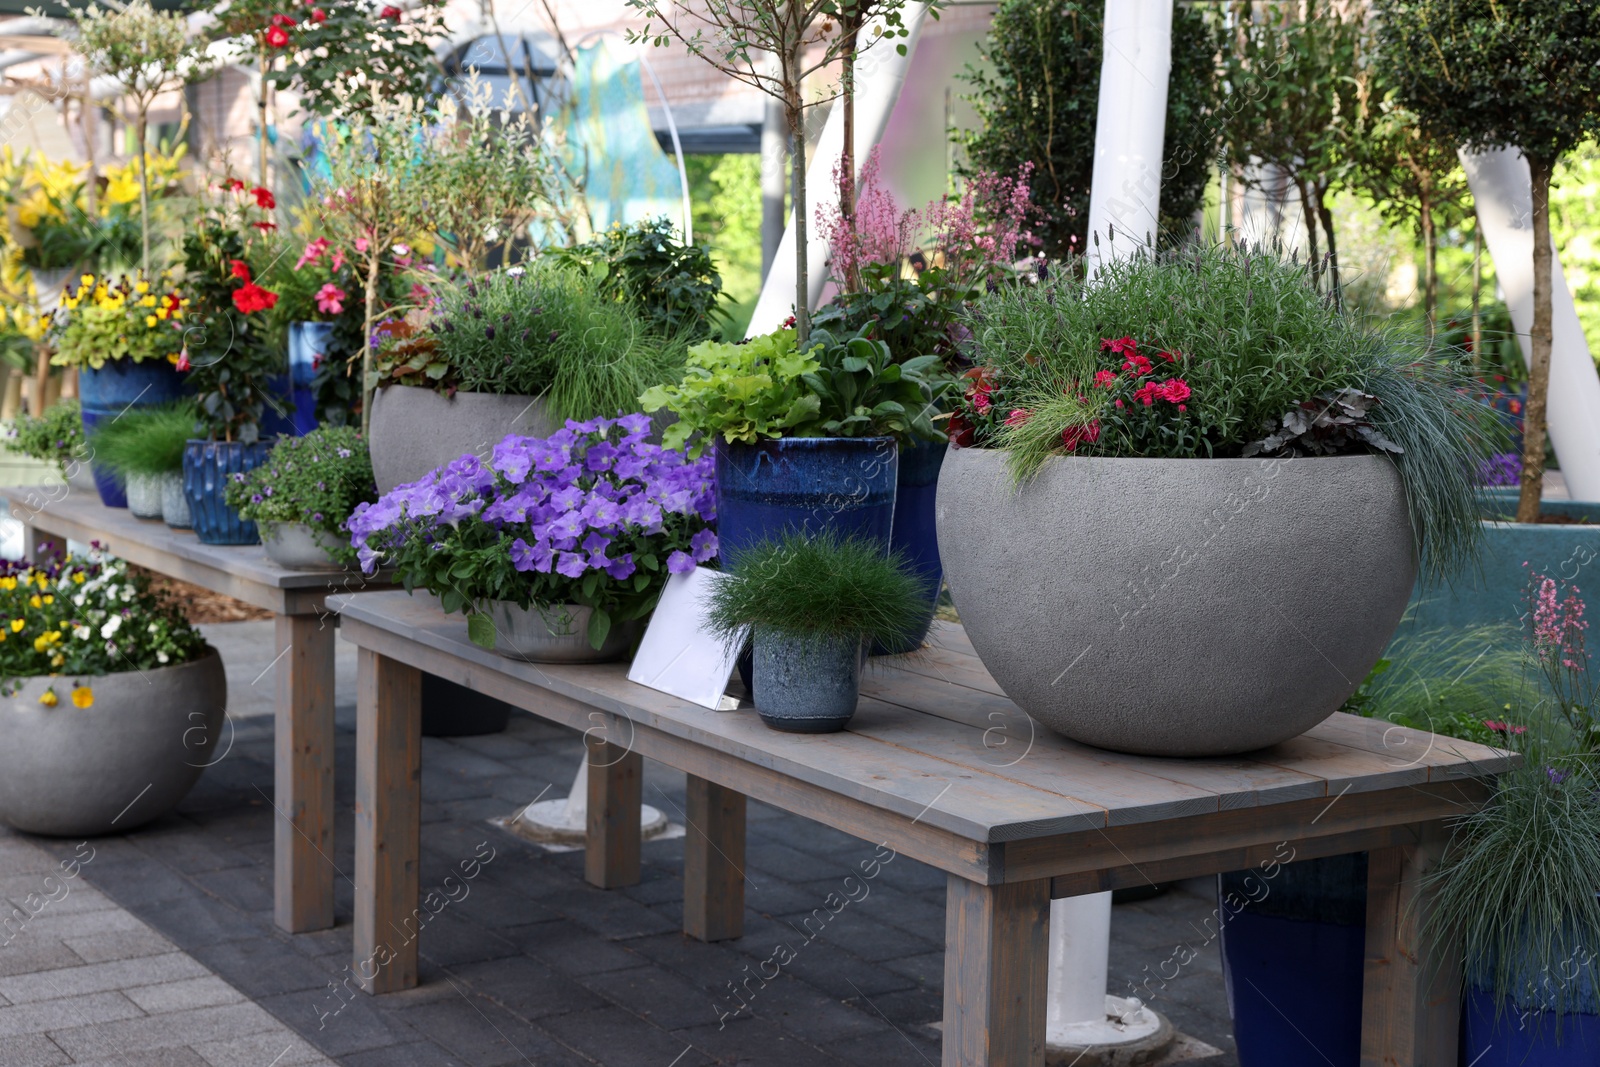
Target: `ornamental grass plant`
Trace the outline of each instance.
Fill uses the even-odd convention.
[[[1320,290],[1310,265],[1260,246],[1212,244],[1106,262],[1092,281],[1076,262],[1041,270],[1034,284],[1002,288],[975,300],[968,318],[976,362],[949,432],[958,445],[1006,449],[1014,476],[1025,481],[1052,455],[1170,458],[1287,457],[1372,453],[1389,456],[1401,473],[1424,562],[1434,575],[1453,575],[1473,559],[1479,533],[1474,484],[1477,460],[1490,452],[1501,429],[1460,387],[1468,378],[1458,360],[1432,355],[1341,308],[1335,295]]]
[[[151,591],[147,577],[130,574],[126,562],[94,550],[85,556],[69,557],[57,565],[40,567],[24,562],[0,560],[0,696],[9,695],[7,683],[30,677],[57,676],[72,680],[73,703],[86,708],[93,699],[82,678],[180,665],[202,656],[206,648],[204,637],[170,605]]]
[[[585,270],[551,261],[539,261],[525,266],[513,266],[458,285],[440,284],[432,318],[410,322],[407,329],[390,329],[387,342],[380,327],[377,360],[379,383],[431,387],[448,395],[458,390],[546,398],[560,420],[612,417],[635,408],[638,396],[654,385],[674,377],[684,360],[684,340],[659,334],[633,305],[608,298]]]
[[[794,531],[742,548],[707,596],[707,626],[730,644],[743,641],[747,635],[785,639],[838,639],[895,643],[922,626],[926,611],[926,592],[901,553],[886,554],[881,543],[862,538],[843,537],[833,530],[814,532]]]
[[[89,438],[94,459],[124,478],[130,475],[152,476],[181,471],[186,443],[195,436],[197,414],[194,402],[186,400],[155,407],[130,409],[113,420],[99,424]]]

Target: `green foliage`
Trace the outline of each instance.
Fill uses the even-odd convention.
[[[359,504],[378,500],[367,443],[354,427],[321,427],[302,437],[282,437],[274,445],[266,461],[226,487],[226,500],[246,519],[262,523],[302,524],[321,534],[320,542],[342,564],[353,569],[358,560],[344,523]]]
[[[181,471],[186,442],[195,436],[196,412],[193,401],[184,400],[156,407],[130,409],[116,419],[98,425],[89,440],[95,461],[122,475],[157,475]]]
[[[1456,739],[1497,746],[1504,743],[1506,732],[1488,727],[1487,722],[1525,724],[1518,709],[1526,707],[1533,692],[1518,628],[1508,624],[1487,624],[1410,633],[1402,623],[1402,633],[1340,710]]]
[[[944,439],[931,420],[937,401],[948,386],[935,355],[896,364],[884,343],[859,336],[836,338],[824,330],[814,331],[809,352],[799,354],[795,330],[782,329],[737,345],[708,341],[691,349],[681,382],[654,387],[639,398],[645,411],[671,410],[678,418],[663,435],[668,448],[681,448],[697,433],[691,452],[697,456],[718,434],[727,442],[753,443],[767,437],[861,437],[893,435],[903,441]]]
[[[0,440],[9,451],[22,454],[42,461],[54,463],[65,478],[67,464],[86,456],[85,439],[79,402],[73,398],[57,402],[36,418],[24,413],[17,416],[7,435]]]
[[[371,107],[374,102],[405,95],[428,96],[442,72],[431,45],[444,34],[444,0],[424,0],[401,7],[371,0],[319,0],[313,5],[288,7],[279,0],[231,0],[215,25],[217,39],[244,37],[252,41],[258,55],[273,62],[266,79],[276,91],[295,93],[303,110],[323,117]],[[276,26],[284,35],[282,44],[274,44],[269,33],[283,12],[291,12],[295,22]]]
[[[1422,361],[1410,347],[1337,307],[1315,288],[1309,266],[1257,248],[1206,246],[1109,262],[1092,284],[1071,268],[1056,271],[1046,282],[988,293],[975,303],[970,322],[984,375],[1004,399],[979,403],[972,388],[962,415],[978,423],[977,444],[1011,450],[1012,470],[1025,479],[1053,453],[1203,458],[1238,456],[1284,424],[1285,416],[1326,395],[1353,388],[1376,398],[1369,426],[1405,451],[1394,458],[1407,487],[1414,528],[1430,567],[1451,574],[1471,560],[1479,530],[1471,471],[1492,430],[1474,401],[1456,389],[1461,377],[1458,364]],[[1110,349],[1126,337],[1152,366],[1139,378],[1147,383],[1181,381],[1188,387],[1181,402],[1153,398],[1152,406],[1114,407],[1116,391],[1096,384],[1096,374],[1133,375],[1121,369],[1131,357]]]
[[[721,332],[721,339],[731,341],[742,339],[761,286],[762,262],[760,164],[759,154],[730,153],[721,155],[687,155],[684,161],[690,182],[695,242],[706,247],[721,271],[723,297],[729,302]]]
[[[555,251],[556,257],[583,265],[595,280],[602,296],[630,304],[638,310],[655,331],[667,336],[699,341],[715,334],[726,315],[719,305],[723,283],[708,251],[699,245],[683,245],[669,219],[660,217],[626,225],[618,224],[582,244]]]
[[[651,386],[671,378],[683,362],[684,342],[657,334],[631,306],[605,297],[584,270],[547,259],[501,270],[458,286],[441,286],[437,294],[437,311],[426,329],[409,344],[379,353],[385,362],[380,379],[402,384],[428,384],[447,393],[458,389],[510,395],[546,396],[559,419],[586,419],[634,410],[636,398]]]
[[[835,530],[795,532],[743,548],[706,598],[708,628],[730,643],[740,640],[747,630],[785,637],[855,638],[892,644],[917,628],[926,610],[926,592],[901,554],[886,555],[882,544],[865,539],[840,537]]]
[[[1030,222],[1045,254],[1057,259],[1086,248],[1102,53],[1104,4],[1096,0],[1001,0],[981,52],[988,69],[969,67],[964,75],[982,127],[964,136],[969,172],[1014,173],[1025,161],[1036,164],[1030,182],[1032,202],[1040,211]],[[1174,9],[1170,74],[1161,181],[1161,227],[1164,234],[1182,239],[1191,232],[1191,217],[1201,207],[1218,138],[1217,111],[1220,96],[1215,59],[1220,43],[1216,29],[1196,5],[1180,4]]]

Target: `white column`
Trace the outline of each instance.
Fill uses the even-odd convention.
[[[1600,502],[1600,383],[1556,249],[1555,256],[1552,272],[1553,338],[1548,399],[1548,430],[1572,499]],[[1460,152],[1476,207],[1476,211],[1525,359],[1531,359],[1530,334],[1533,316],[1533,250],[1531,177],[1527,162],[1515,148],[1481,153]]]
[[[914,2],[907,5],[903,17],[909,36],[903,39],[878,41],[856,58],[855,162],[858,174],[865,157],[882,136],[900,94],[927,11],[926,3]],[[804,223],[809,262],[808,303],[814,308],[827,280],[828,247],[815,225],[818,206],[837,206],[838,198],[832,177],[843,147],[843,109],[833,106],[818,143],[808,157],[806,209]],[[792,312],[796,278],[793,211],[767,274],[747,331],[749,338],[777,329]],[[862,39],[871,41],[875,23],[869,23],[862,33]],[[905,44],[906,54],[900,55],[895,45]]]

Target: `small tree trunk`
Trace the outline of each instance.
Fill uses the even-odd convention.
[[[1328,189],[1327,185],[1317,184],[1312,187],[1315,202],[1326,240],[1331,290],[1336,305],[1342,306],[1342,291],[1340,271],[1337,255],[1333,216],[1327,201]]]
[[[362,406],[361,425],[363,436],[370,438],[371,404],[371,389],[369,385],[373,368],[373,354],[371,342],[376,306],[379,272],[381,259],[374,244],[369,260],[365,289],[364,320],[362,339],[362,363],[360,393]]]
[[[1482,331],[1481,306],[1482,273],[1481,266],[1482,240],[1482,226],[1474,221],[1474,252],[1471,294],[1472,328],[1472,366],[1474,375],[1481,373],[1483,340]]]
[[[1313,210],[1305,181],[1296,177],[1295,182],[1300,198],[1308,241],[1308,252],[1314,286],[1320,282],[1322,271],[1318,243],[1318,233],[1319,220]]]
[[[855,95],[854,62],[859,31],[862,23],[859,10],[846,14],[846,28],[841,58],[842,72],[840,105],[842,109],[843,144],[840,163],[839,200],[840,215],[849,234],[853,235],[856,230],[855,214],[856,208],[854,137],[855,118],[854,109]],[[858,264],[853,264],[844,274],[843,282],[846,292],[860,291],[862,285]]]
[[[1425,186],[1420,193],[1420,216],[1424,254],[1424,306],[1428,347],[1432,349],[1437,327],[1437,234],[1433,211],[1432,199],[1429,191]]]
[[[1545,460],[1546,413],[1553,339],[1552,276],[1552,256],[1550,234],[1549,194],[1553,171],[1553,163],[1538,154],[1525,152],[1529,162],[1532,182],[1533,266],[1534,313],[1530,337],[1530,361],[1527,399],[1524,412],[1521,488],[1517,516],[1518,523],[1538,522]]]
[[[141,106],[138,116],[136,134],[138,143],[139,159],[141,227],[142,245],[142,270],[146,279],[150,279],[150,250],[149,187],[147,169],[147,107]]]

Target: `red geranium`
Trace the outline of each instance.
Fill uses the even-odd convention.
[[[284,27],[292,26],[297,24],[297,20],[285,14],[275,14],[271,17],[270,21],[273,26]]]
[[[288,34],[281,26],[273,25],[266,31],[265,40],[268,45],[273,48],[282,48],[288,45],[290,39]]]
[[[228,178],[224,184],[224,188],[229,191],[242,191],[246,186],[242,180],[235,178]]]
[[[397,21],[401,18],[402,12],[400,8],[392,6],[385,6],[380,12],[380,17],[386,19]]]
[[[229,262],[230,266],[230,273],[232,277],[237,278],[248,284],[252,281],[252,275],[248,264],[241,260],[232,258]]]
[[[271,209],[275,208],[275,199],[272,193],[264,187],[256,187],[250,191],[255,199],[258,207],[264,209]]]
[[[309,17],[310,22],[314,24],[319,24],[326,21],[327,15],[323,9],[319,8],[314,8]]]
[[[252,227],[264,232],[271,232],[278,229],[277,224],[266,221],[258,221],[251,223]]]
[[[250,281],[232,294],[233,303],[238,311],[247,315],[259,311],[270,310],[276,305],[278,294],[264,289]]]

